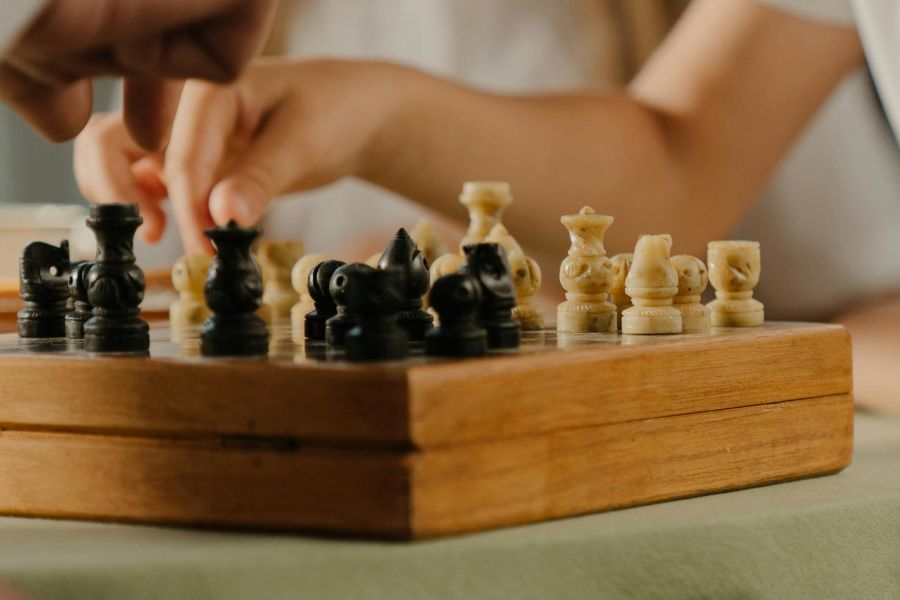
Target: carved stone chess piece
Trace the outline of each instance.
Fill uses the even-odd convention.
[[[344,301],[349,311],[357,319],[357,324],[346,335],[346,358],[353,361],[398,360],[407,357],[409,341],[406,330],[399,325],[399,316],[407,302],[409,288],[404,270],[396,267],[387,269],[367,270],[361,269],[347,274],[347,280],[344,289]]]
[[[263,241],[257,246],[256,257],[260,266],[264,283],[263,304],[269,307],[272,324],[287,323],[290,317],[292,307],[299,301],[299,295],[293,288],[291,284],[291,272],[293,267],[301,257],[303,253],[303,244],[298,241]]]
[[[616,306],[619,325],[618,329],[621,329],[621,318],[624,311],[632,306],[631,298],[627,294],[625,290],[626,284],[626,279],[630,270],[633,259],[633,253],[623,253],[612,256],[610,260],[612,279],[612,283],[609,291],[610,295],[610,299]]]
[[[69,296],[72,306],[65,318],[65,327],[66,337],[70,339],[84,339],[84,324],[92,315],[92,308],[88,297],[87,282],[87,274],[94,264],[91,262],[81,262],[72,266],[68,282]]]
[[[199,328],[206,320],[211,315],[204,298],[204,288],[210,264],[210,258],[204,254],[191,254],[180,257],[174,264],[172,270],[172,280],[173,286],[180,296],[170,304],[169,315],[170,326],[173,331],[195,328]]]
[[[481,288],[477,281],[467,274],[456,273],[444,276],[437,280],[430,290],[430,304],[440,316],[441,325],[427,332],[425,338],[426,353],[430,355],[462,357],[477,356],[485,354],[487,347],[487,337],[485,329],[477,325],[476,320],[481,301]]]
[[[145,287],[143,271],[136,264],[133,249],[133,240],[136,229],[142,222],[137,205],[127,204],[92,205],[87,224],[93,231],[97,240],[97,253],[95,261],[87,274],[87,288],[93,316],[84,323],[85,349],[90,352],[146,352],[149,348],[149,326],[140,316],[139,306],[143,299]]]
[[[441,256],[448,253],[449,249],[442,239],[438,236],[437,232],[433,225],[428,219],[422,218],[417,223],[413,229],[409,232],[410,236],[424,255],[429,265],[433,264],[436,259]]]
[[[671,257],[671,263],[678,276],[678,291],[673,300],[674,307],[682,313],[682,332],[688,333],[704,332],[710,330],[710,310],[701,303],[701,296],[707,286],[708,280],[708,274],[705,264],[698,258],[687,255],[679,255]]]
[[[208,229],[204,232],[215,248],[216,253],[210,264],[208,275],[204,288],[205,299],[212,312],[200,331],[202,354],[216,356],[232,356],[265,355],[268,350],[268,333],[265,321],[256,313],[262,303],[262,285],[260,271],[250,252],[251,245],[260,233],[257,229],[239,227],[233,220],[225,226]]]
[[[70,263],[68,242],[64,239],[58,247],[42,242],[32,242],[25,247],[20,257],[19,279],[20,285],[20,295],[24,302],[24,308],[18,312],[17,319],[18,333],[21,338],[33,338],[63,337],[65,333],[65,318],[67,310],[68,286]]]
[[[479,283],[482,300],[478,312],[477,323],[487,331],[489,348],[501,349],[518,347],[520,340],[520,330],[518,322],[512,318],[512,310],[516,304],[514,284],[503,248],[495,243],[482,243],[464,247],[466,258],[465,271]]]
[[[347,332],[356,325],[356,318],[348,309],[345,294],[347,285],[353,274],[362,271],[371,271],[375,269],[365,263],[352,263],[341,266],[335,271],[330,279],[329,288],[330,296],[336,307],[336,314],[326,321],[326,341],[330,346],[339,347],[345,344]]]
[[[344,266],[344,262],[336,260],[326,260],[316,265],[310,272],[307,284],[309,294],[314,303],[314,309],[304,317],[304,333],[307,340],[323,341],[326,337],[326,324],[329,319],[337,314],[337,309],[330,293],[330,281],[336,270],[340,267]]]
[[[427,262],[425,258],[405,229],[401,228],[387,246],[378,263],[378,268],[382,270],[398,268],[404,272],[404,279],[407,286],[406,291],[406,299],[399,318],[399,323],[407,332],[412,341],[422,341],[426,331],[433,327],[433,317],[423,309],[423,296],[427,293],[429,286],[429,274]]]
[[[708,244],[709,279],[716,291],[716,299],[709,303],[712,325],[718,327],[746,327],[763,325],[764,320],[764,305],[752,297],[754,288],[758,283],[761,269],[760,248],[758,241],[713,241]]]
[[[626,280],[626,291],[632,299],[633,306],[623,312],[622,332],[626,334],[669,334],[682,332],[682,319],[681,312],[673,306],[673,299],[678,290],[678,276],[670,261],[670,253],[672,242],[671,235],[642,235],[637,243],[631,268]]]
[[[542,277],[539,265],[531,258],[526,256],[521,246],[502,224],[498,224],[490,232],[484,241],[492,243],[498,243],[505,251],[515,286],[516,305],[512,312],[512,316],[518,321],[522,330],[542,330],[544,325],[544,313],[535,301],[535,297],[540,289]]]
[[[314,303],[309,294],[308,287],[309,274],[316,265],[330,258],[320,254],[310,254],[302,257],[294,264],[291,270],[291,280],[292,286],[299,299],[291,309],[292,337],[298,342],[304,338],[304,323],[306,314],[314,310]]]
[[[608,293],[612,282],[611,265],[606,253],[603,241],[606,232],[613,222],[613,217],[597,214],[590,206],[584,206],[577,214],[561,216],[561,223],[568,230],[571,244],[567,256],[561,264],[559,278],[562,286],[566,291],[566,300],[557,307],[557,331],[571,333],[615,333],[617,329],[617,317],[616,306],[608,301]]]

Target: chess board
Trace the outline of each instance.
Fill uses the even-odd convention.
[[[153,327],[149,356],[92,356],[66,340],[20,340],[13,334],[0,335],[0,514],[320,532],[402,539],[435,537],[729,490],[836,472],[851,462],[853,417],[850,339],[843,327],[822,324],[768,323],[761,328],[716,329],[704,334],[661,336],[525,333],[522,348],[475,359],[436,359],[418,355],[396,363],[350,363],[320,345],[295,343],[289,330],[274,329],[267,358],[204,358],[193,335],[174,343],[164,327]]]

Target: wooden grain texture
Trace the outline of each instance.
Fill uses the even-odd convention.
[[[370,365],[232,359],[91,357],[0,353],[0,426],[9,429],[40,429],[186,438],[213,435],[250,435],[332,443],[434,448],[611,423],[847,393],[851,388],[850,342],[845,329],[833,325],[771,324],[761,329],[720,331],[714,334],[600,341],[576,337],[568,339],[585,345],[469,360]]]
[[[263,447],[219,440],[166,440],[41,432],[7,431],[0,433],[0,512],[6,514],[165,523],[309,530],[397,538],[434,537],[763,484],[836,471],[849,463],[852,444],[852,401],[848,394],[605,425],[443,449],[415,450],[274,445]]]

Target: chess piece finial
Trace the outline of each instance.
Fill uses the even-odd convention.
[[[145,285],[143,272],[136,264],[133,249],[133,240],[136,229],[142,222],[137,205],[129,204],[92,205],[87,225],[94,232],[97,242],[97,253],[95,261],[87,274],[88,299],[92,307],[92,317],[84,323],[85,349],[90,352],[146,352],[149,348],[149,325],[140,318],[140,305],[144,296]]]
[[[449,248],[438,235],[436,230],[432,223],[427,218],[422,218],[417,223],[413,229],[409,232],[410,236],[424,255],[430,266],[437,258],[449,252]]]
[[[343,292],[343,298],[349,312],[354,315],[357,323],[347,334],[345,342],[347,359],[353,361],[397,360],[407,357],[409,340],[406,330],[398,324],[399,315],[407,301],[407,292],[409,284],[405,281],[406,275],[402,268],[390,268],[384,269],[361,269],[348,273]]]
[[[292,286],[298,297],[298,301],[292,306],[291,311],[292,337],[298,342],[304,338],[304,322],[306,314],[314,310],[314,304],[308,290],[308,280],[310,271],[318,264],[330,258],[320,254],[310,254],[302,257],[294,264],[291,270],[291,280]]]
[[[200,327],[210,315],[209,309],[206,305],[204,297],[204,287],[208,274],[211,259],[206,254],[190,254],[180,257],[174,264],[172,270],[172,282],[174,288],[180,296],[170,304],[169,315],[170,326],[173,331]]]
[[[623,311],[631,307],[632,305],[631,299],[625,291],[626,283],[625,283],[633,261],[633,253],[620,253],[610,258],[610,268],[612,276],[612,281],[609,291],[611,302],[616,305],[619,328],[621,330],[621,318]]]
[[[205,299],[212,313],[201,329],[201,352],[205,355],[223,356],[252,355],[266,354],[268,350],[268,333],[265,322],[256,312],[262,304],[262,285],[260,271],[250,252],[251,245],[260,233],[256,228],[240,228],[233,220],[224,227],[217,227],[205,230],[205,235],[211,240],[216,252],[210,263],[207,280],[204,286]]]
[[[760,246],[756,241],[713,241],[708,244],[709,279],[716,291],[716,299],[707,305],[711,312],[712,325],[718,327],[745,327],[762,325],[764,321],[764,305],[753,297],[753,291],[758,283],[761,269]]]
[[[259,243],[255,254],[261,269],[264,285],[263,302],[270,310],[272,324],[286,323],[290,317],[291,309],[299,300],[299,296],[291,284],[291,270],[303,254],[303,244],[299,241],[271,241],[267,240]]]
[[[557,307],[557,329],[562,332],[583,333],[615,333],[617,329],[617,307],[608,300],[608,293],[612,282],[611,265],[603,244],[604,235],[614,221],[612,216],[597,214],[590,206],[584,206],[577,214],[561,216],[561,223],[569,231],[570,243],[568,255],[561,264],[559,277],[561,285],[566,291],[566,300]]]
[[[708,280],[708,274],[705,264],[698,258],[687,255],[679,255],[671,257],[671,263],[678,276],[678,291],[673,300],[673,305],[682,313],[682,332],[688,333],[704,332],[710,330],[710,310],[700,302],[701,296],[707,286]]]
[[[525,255],[524,251],[518,242],[508,231],[504,225],[499,224],[494,227],[486,238],[486,242],[498,243],[505,251],[515,286],[516,305],[511,315],[519,322],[522,330],[543,330],[544,320],[543,310],[535,303],[535,297],[540,289],[542,277],[539,265],[531,258]]]
[[[466,262],[465,272],[478,282],[482,298],[476,323],[487,331],[489,348],[517,348],[520,341],[520,328],[518,322],[512,318],[512,309],[516,306],[515,289],[505,252],[498,243],[481,243],[464,247]]]
[[[412,341],[423,341],[425,332],[433,326],[433,317],[423,310],[422,297],[429,289],[429,273],[427,261],[405,229],[401,228],[385,249],[378,263],[378,268],[382,270],[393,268],[403,269],[406,286],[406,299],[399,318],[399,323],[407,332]]]
[[[65,327],[66,337],[70,339],[84,339],[84,324],[92,315],[92,308],[88,297],[87,282],[87,275],[93,264],[92,262],[81,262],[72,266],[68,282],[69,296],[72,306],[65,318]]]
[[[486,331],[477,325],[476,320],[481,301],[481,289],[477,281],[467,274],[456,273],[440,277],[432,287],[429,295],[430,303],[440,317],[440,325],[425,334],[426,353],[430,355],[463,357],[484,355],[487,348],[487,340]]]
[[[642,235],[636,245],[632,266],[626,279],[626,291],[632,299],[633,306],[623,312],[622,332],[626,334],[669,334],[682,332],[682,321],[681,312],[673,306],[673,299],[678,290],[678,276],[670,261],[671,235]]]
[[[326,339],[326,324],[329,319],[337,314],[337,309],[330,293],[330,281],[336,270],[346,264],[342,261],[334,260],[326,260],[316,265],[310,272],[307,283],[308,293],[314,304],[314,309],[304,316],[304,332],[306,340],[314,340],[321,341]]]
[[[60,337],[65,336],[65,319],[67,308],[69,271],[71,267],[70,263],[68,242],[64,239],[58,247],[42,242],[33,242],[25,246],[21,255],[19,268],[20,295],[26,305],[17,315],[18,335],[24,338],[37,338]]]
[[[505,182],[471,181],[464,184],[459,200],[467,209],[469,213],[469,226],[466,235],[460,243],[461,248],[466,246],[483,242],[485,238],[493,227],[501,222],[503,213],[513,200],[510,185]]]
[[[329,294],[336,307],[336,314],[326,321],[326,342],[331,346],[339,347],[345,345],[346,334],[356,323],[356,317],[347,309],[346,298],[346,291],[347,285],[353,274],[362,271],[373,271],[373,267],[363,263],[350,263],[337,268],[330,279],[329,288]]]

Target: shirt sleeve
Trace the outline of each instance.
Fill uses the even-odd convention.
[[[42,7],[46,4],[47,0],[3,0],[0,4],[0,54],[4,53],[22,31],[38,13]]]
[[[852,0],[756,0],[758,3],[800,18],[830,25],[843,26],[854,26],[855,23]]]

